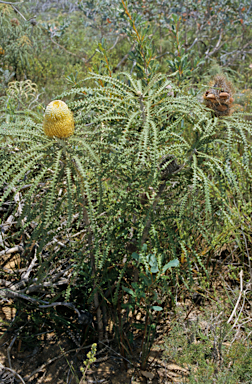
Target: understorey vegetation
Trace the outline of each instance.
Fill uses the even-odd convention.
[[[107,354],[117,356],[130,382],[173,382],[175,375],[179,383],[251,383],[251,337],[252,333],[251,186],[252,81],[251,42],[252,7],[249,1],[197,2],[127,1],[74,1],[27,1],[19,4],[0,3],[0,181],[0,256],[1,260],[0,277],[0,344],[7,353],[0,365],[0,379],[12,382],[34,383],[46,376],[48,367],[56,359],[65,357],[67,370],[54,378],[59,383],[89,383],[96,378],[95,368]],[[60,355],[31,369],[14,365],[13,355],[34,356],[51,342],[50,336],[61,350]],[[68,339],[68,352],[60,341]],[[73,359],[82,355],[81,363]]]

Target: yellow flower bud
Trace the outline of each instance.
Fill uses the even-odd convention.
[[[57,100],[50,102],[45,111],[43,126],[44,132],[48,137],[52,137],[65,138],[71,136],[74,132],[74,121],[72,113],[66,104],[66,103],[60,100]]]

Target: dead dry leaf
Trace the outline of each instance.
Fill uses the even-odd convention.
[[[187,374],[189,373],[187,369],[184,368],[179,366],[176,364],[167,364],[166,367],[168,370],[173,371],[173,370],[175,371],[179,371],[184,373]]]
[[[145,377],[149,379],[152,379],[156,376],[152,373],[147,371],[142,371],[141,369],[141,374]]]

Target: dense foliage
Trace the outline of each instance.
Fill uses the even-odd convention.
[[[16,322],[17,329],[28,311],[33,312],[36,331],[50,320],[63,328],[71,325],[55,309],[60,305],[76,312],[81,326],[92,327],[99,342],[108,336],[108,325],[112,324],[110,331],[117,338],[121,356],[129,356],[133,347],[136,330],[142,329],[141,368],[145,369],[159,318],[177,299],[178,291],[210,283],[216,264],[215,257],[223,246],[239,249],[241,261],[245,264],[245,280],[252,279],[251,258],[249,254],[251,230],[251,141],[252,124],[250,118],[251,100],[226,117],[216,114],[220,104],[215,109],[207,108],[198,95],[209,95],[206,79],[213,72],[222,72],[247,87],[252,78],[249,68],[251,9],[249,2],[225,1],[211,4],[207,2],[147,2],[143,0],[133,3],[106,1],[79,1],[75,6],[87,38],[95,30],[96,56],[84,55],[81,47],[72,46],[71,25],[78,23],[74,17],[42,22],[13,22],[11,6],[3,5],[1,11],[2,57],[1,61],[3,78],[1,95],[0,160],[2,231],[0,242],[6,252],[13,246],[21,253],[21,268],[29,268],[22,276],[17,270],[4,277],[4,287],[0,294],[3,299],[15,299],[14,304],[21,312]],[[64,100],[74,114],[75,132],[68,138],[47,137],[43,130],[42,103],[48,102],[48,94],[42,101],[36,85],[25,77],[42,82],[36,64],[45,65],[39,48],[44,44],[59,49],[47,64],[49,81],[54,75],[48,71],[60,51],[74,60],[65,65],[68,85],[54,87],[54,98]],[[107,47],[117,37],[111,48],[121,50],[124,61],[115,62]],[[62,55],[55,70],[59,74],[66,57]],[[144,315],[143,322],[136,319],[139,311]],[[79,66],[80,73],[70,71]],[[91,336],[83,332],[83,339]],[[237,72],[244,69],[239,78]],[[118,71],[125,66],[126,72]],[[32,329],[28,332],[32,340]]]

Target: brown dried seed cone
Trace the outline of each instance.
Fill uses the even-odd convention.
[[[233,95],[234,89],[232,83],[226,79],[225,75],[216,75],[210,83],[210,87],[203,96],[204,103],[208,108],[212,109],[217,117],[226,116],[230,115],[232,112],[232,104],[234,100]]]
[[[43,125],[44,132],[48,137],[52,137],[65,138],[71,136],[74,132],[74,121],[72,113],[64,101],[58,100],[50,102],[45,111]]]
[[[16,18],[14,18],[10,20],[12,26],[18,26],[20,23],[18,19]]]

